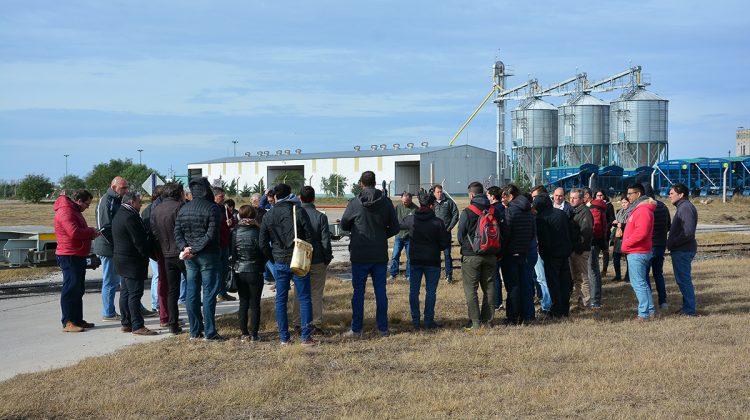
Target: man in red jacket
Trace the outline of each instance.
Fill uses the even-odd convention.
[[[654,212],[657,202],[645,195],[644,187],[640,184],[634,183],[629,185],[627,195],[631,202],[630,210],[625,229],[621,248],[623,253],[627,254],[627,259],[631,285],[638,301],[638,321],[646,321],[655,318],[655,308],[649,284],[648,274],[652,253],[652,238],[654,223]]]
[[[93,328],[95,324],[86,322],[83,318],[83,305],[82,298],[85,288],[86,257],[90,254],[92,240],[101,234],[96,229],[88,227],[82,212],[90,206],[93,197],[91,193],[86,190],[77,190],[72,199],[64,195],[60,196],[54,204],[55,215],[54,220],[54,227],[57,241],[56,256],[57,262],[63,273],[63,287],[61,293],[61,304],[63,332],[81,332],[88,328]]]

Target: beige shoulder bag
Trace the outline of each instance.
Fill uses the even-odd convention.
[[[296,210],[296,205],[291,206],[293,210],[294,242],[294,246],[292,258],[290,266],[291,269],[294,274],[301,277],[307,275],[310,271],[313,248],[311,244],[297,237]]]

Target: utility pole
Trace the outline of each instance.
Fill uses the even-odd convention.
[[[236,154],[236,145],[238,142],[238,140],[232,140],[233,145],[234,149],[234,157],[238,156]]]
[[[137,149],[137,150],[139,153],[139,164],[142,164],[142,155],[143,149]]]
[[[65,160],[65,177],[69,176],[68,175],[68,160],[69,154],[64,154]]]

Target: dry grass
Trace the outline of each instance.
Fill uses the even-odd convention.
[[[58,272],[60,269],[56,266],[51,266],[47,267],[35,267],[13,268],[0,268],[0,284],[3,284],[15,282],[23,280],[34,280],[43,278],[54,272]]]
[[[107,356],[88,359],[71,367],[18,376],[0,384],[0,417],[347,417],[351,418],[456,417],[569,417],[666,418],[699,417],[742,418],[750,413],[750,333],[750,287],[746,279],[747,258],[696,262],[694,269],[701,317],[685,318],[669,314],[645,326],[631,321],[635,300],[629,284],[604,284],[604,309],[595,316],[591,312],[575,316],[571,321],[523,327],[497,327],[470,334],[460,329],[466,315],[462,286],[440,284],[436,314],[447,328],[435,333],[413,333],[408,327],[408,289],[404,283],[389,287],[392,336],[383,340],[374,333],[372,290],[368,290],[364,339],[344,342],[338,335],[323,337],[321,346],[311,349],[278,347],[271,301],[264,302],[262,334],[266,341],[256,346],[239,342],[235,315],[219,319],[220,332],[233,339],[221,344],[190,343],[184,335],[150,344],[136,345]],[[326,326],[337,334],[346,330],[350,317],[351,285],[331,279],[327,286]],[[667,263],[667,280],[671,309],[677,308],[680,298]]]

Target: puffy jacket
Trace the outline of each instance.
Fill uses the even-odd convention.
[[[399,202],[396,207],[397,219],[400,225],[402,224],[404,219],[408,216],[413,214],[419,207],[412,201],[409,206],[404,205],[403,202]],[[401,229],[398,234],[399,238],[406,239],[410,238],[409,229]]]
[[[219,252],[219,226],[221,218],[221,212],[219,208],[214,202],[214,196],[210,185],[206,177],[190,181],[190,188],[193,199],[180,208],[177,215],[174,234],[176,245],[180,251],[189,246],[194,254]]]
[[[54,228],[57,244],[55,254],[62,256],[76,256],[85,257],[90,255],[92,239],[96,237],[97,232],[95,228],[88,227],[87,223],[80,209],[76,203],[65,195],[61,195],[55,202],[53,208],[55,212],[54,223]]]
[[[693,204],[687,199],[682,199],[675,203],[676,211],[670,228],[667,242],[667,246],[670,251],[682,251],[697,252],[697,243],[695,238],[698,216],[697,210]]]
[[[598,243],[600,247],[604,247],[606,239],[608,226],[607,221],[607,203],[600,199],[593,199],[589,208],[593,219],[592,239]]]
[[[586,251],[590,251],[593,235],[593,228],[594,220],[589,208],[584,205],[580,205],[577,207],[573,208],[572,220],[579,230],[578,242],[573,244],[573,251],[579,254],[581,254]]]
[[[113,254],[113,240],[111,224],[114,216],[121,204],[121,197],[113,190],[110,187],[105,194],[101,197],[96,210],[96,216],[97,228],[102,234],[93,241],[93,249],[94,253],[100,256],[106,256],[111,257]]]
[[[358,196],[350,200],[341,219],[341,229],[351,231],[349,249],[351,262],[364,264],[377,263],[387,263],[389,259],[387,239],[398,233],[400,229],[395,209],[391,200],[384,196],[381,191],[371,187],[365,187]]]
[[[152,236],[159,246],[164,257],[169,258],[177,257],[182,249],[178,247],[175,241],[175,226],[177,215],[183,203],[170,198],[166,198],[161,202],[159,206],[151,211],[149,224]]]
[[[531,204],[525,196],[519,195],[509,202],[505,215],[505,221],[501,226],[502,245],[503,255],[507,256],[518,255],[527,255],[530,244],[534,237],[536,228],[534,216],[531,212]]]
[[[277,263],[290,264],[293,252],[295,236],[293,218],[293,206],[295,207],[297,231],[297,238],[301,239],[312,244],[313,240],[311,224],[307,212],[302,209],[296,201],[284,200],[275,203],[272,209],[266,213],[261,224],[259,236],[260,245],[263,253],[266,258]]]
[[[656,207],[654,211],[654,225],[652,237],[652,244],[654,247],[659,246],[666,246],[667,240],[667,235],[670,229],[671,221],[671,217],[668,209],[663,202],[656,200]]]
[[[255,224],[240,224],[233,230],[231,240],[231,253],[234,264],[234,270],[237,272],[263,272],[266,260],[261,249],[259,241],[259,227]]]
[[[445,193],[443,192],[440,199],[436,201],[433,207],[436,217],[440,218],[444,223],[448,231],[451,231],[459,221],[459,212],[457,206],[453,200],[445,196]]]
[[[471,242],[474,238],[479,218],[479,216],[468,208],[462,210],[458,225],[457,238],[460,245],[461,255],[466,256],[476,256],[471,246]],[[475,195],[470,201],[470,205],[473,205],[483,211],[489,209],[490,203],[486,196],[482,195]],[[502,234],[501,235],[501,248],[504,246]]]
[[[440,267],[441,263],[441,255],[442,251],[450,246],[451,238],[450,232],[446,228],[444,223],[441,219],[437,217],[432,209],[428,207],[420,207],[411,215],[406,216],[401,224],[401,229],[408,229],[410,234],[409,258],[412,265],[420,265]]]
[[[329,265],[333,258],[329,225],[327,215],[317,210],[313,203],[302,203],[301,206],[307,213],[312,228],[312,232],[313,242],[312,240],[313,250],[312,263],[315,264],[323,263]]]
[[[139,213],[129,206],[121,205],[112,221],[112,233],[114,238],[113,259],[115,270],[120,276],[144,281],[148,276],[148,261],[151,251],[149,243],[149,236]]]
[[[543,260],[549,258],[568,258],[572,251],[572,245],[569,232],[569,221],[568,217],[564,211],[553,207],[552,202],[547,194],[543,193],[534,198],[534,206],[537,212],[536,218],[537,234],[539,253]]]
[[[654,222],[654,211],[656,207],[656,201],[647,197],[646,199],[637,204],[628,218],[623,236],[623,240],[621,246],[622,253],[629,254],[644,254],[652,251],[652,238]]]

